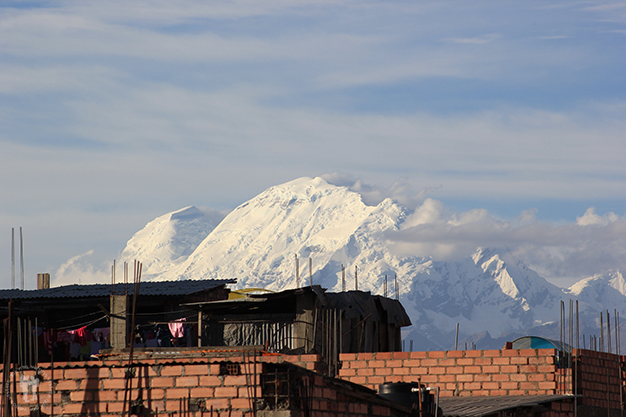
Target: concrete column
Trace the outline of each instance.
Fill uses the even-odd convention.
[[[122,349],[127,347],[128,321],[128,295],[111,295],[110,312],[111,319],[110,322],[110,327],[111,347],[114,349]]]

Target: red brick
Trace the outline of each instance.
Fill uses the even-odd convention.
[[[410,352],[393,352],[392,357],[393,359],[397,359],[401,360],[405,359],[409,359],[410,355]]]
[[[538,373],[536,374],[529,374],[528,377],[528,381],[534,382],[545,381],[546,379],[546,375],[544,374]]]
[[[161,376],[182,376],[183,372],[183,368],[182,365],[167,365],[169,366],[164,366],[161,371]]]
[[[462,358],[464,355],[464,351],[460,350],[455,350],[457,351],[448,351],[447,353],[447,357],[450,358]]]
[[[205,407],[211,409],[211,408],[218,409],[224,409],[229,407],[229,400],[226,398],[207,398],[205,403]],[[177,411],[179,410],[175,410],[173,411]]]
[[[499,389],[497,390],[491,390],[489,395],[494,396],[502,396],[507,394],[507,392],[508,391]]]
[[[379,368],[386,367],[386,361],[382,360],[371,360],[373,361],[369,361],[369,367],[372,368]]]
[[[509,381],[510,379],[510,375],[506,374],[495,374],[493,375],[492,376],[492,380],[501,382],[504,381]]]
[[[486,350],[484,351],[483,352],[483,356],[486,357],[497,357],[501,356],[501,352],[503,351],[497,350]]]
[[[520,351],[519,350],[511,349],[504,349],[506,350],[502,350],[502,356],[509,357],[515,357],[520,355]]]
[[[375,375],[383,376],[386,375],[391,375],[392,373],[392,368],[376,368],[375,371]]]
[[[446,352],[444,351],[432,351],[428,352],[428,357],[431,358],[445,358],[446,354]]]
[[[177,398],[184,398],[188,397],[189,393],[189,389],[185,388],[170,388],[166,390],[166,398],[169,400]]]
[[[103,389],[125,389],[126,385],[126,380],[122,379],[105,379],[107,380],[103,380]],[[56,389],[59,390],[58,386]]]
[[[403,366],[408,367],[414,367],[421,366],[421,359],[408,359],[403,361]]]
[[[208,373],[209,368],[208,364],[195,364],[193,365],[185,365],[184,369],[185,373],[186,376],[201,375],[208,375],[209,371]]]
[[[388,360],[386,363],[386,367],[390,368],[394,368],[403,366],[403,360],[394,359],[392,360]]]
[[[513,381],[522,382],[527,381],[527,375],[525,374],[510,374],[510,378],[512,382]]]
[[[467,373],[473,374],[477,374],[482,372],[482,370],[480,366],[465,366],[464,368],[464,372]]]
[[[357,369],[357,375],[362,376],[370,376],[374,375],[374,369],[364,368],[360,369]]]
[[[55,390],[59,391],[64,390],[73,390],[77,389],[80,382],[75,380],[63,380],[56,383]]]
[[[200,376],[199,379],[199,385],[202,386],[221,386],[222,384],[222,378],[224,377],[213,376],[215,375],[210,375],[208,376]]]
[[[75,368],[73,369],[68,369],[64,370],[64,378],[67,379],[80,379],[87,378],[87,370],[84,368]]]
[[[517,373],[518,371],[518,367],[515,365],[507,365],[505,366],[501,366],[500,368],[500,372],[505,373]]]
[[[429,370],[429,374],[438,375],[445,374],[446,372],[446,368],[444,367],[431,367]]]
[[[368,365],[366,361],[362,361],[358,360],[357,361],[351,362],[350,365],[351,368],[367,368],[368,366]]]
[[[155,388],[151,389],[150,388],[149,395],[152,400],[157,400],[166,398],[165,397],[165,390],[163,389],[153,389]]]
[[[450,367],[446,368],[446,372],[450,374],[462,374],[464,370],[464,368],[460,366],[456,366],[458,367]]]
[[[215,397],[222,397],[229,398],[236,397],[238,393],[238,388],[234,386],[229,386],[225,387],[216,387],[214,393]]]
[[[553,372],[556,370],[556,366],[554,365],[540,365],[538,366],[537,367],[537,371],[540,372],[552,373]]]
[[[340,369],[339,372],[339,377],[353,376],[356,375],[356,370],[354,369]]]
[[[179,387],[185,387],[198,386],[198,377],[196,376],[186,376],[184,377],[180,377],[176,378],[176,386]]]
[[[499,382],[483,382],[482,384],[482,388],[485,389],[493,390],[501,388]]]
[[[427,352],[423,351],[413,351],[415,352],[410,352],[410,358],[413,359],[417,359],[426,358],[427,356]]]
[[[509,390],[516,389],[520,386],[519,385],[517,382],[508,382],[504,381],[506,382],[501,382],[501,388]]]
[[[231,407],[234,409],[252,409],[253,404],[252,403],[250,399],[246,398],[234,398],[230,400]]]
[[[471,357],[475,358],[482,357],[484,351],[480,350],[468,350],[470,351],[465,351],[465,357]]]
[[[482,367],[482,372],[485,373],[489,373],[493,374],[501,372],[500,371],[500,367],[496,365],[488,365]]]
[[[454,359],[439,359],[438,364],[438,366],[453,366],[456,364],[456,360]]]
[[[226,386],[239,385],[247,385],[247,376],[245,375],[228,375],[224,376],[224,385]]]
[[[456,380],[459,382],[472,382],[474,379],[474,375],[470,374],[462,374],[456,376]]]
[[[251,386],[247,387],[239,387],[238,390],[238,397],[241,398],[257,397],[257,398],[262,396],[262,390],[260,386],[256,386],[256,396],[255,393],[255,388]]]
[[[353,377],[348,380],[353,383],[362,385],[366,384],[367,380],[367,378],[363,376],[356,376],[358,377]]]
[[[91,392],[87,391],[79,390],[80,391],[76,391],[70,392],[70,400],[74,402],[87,402],[92,400],[93,396]]]
[[[151,383],[151,387],[174,387],[174,378],[172,377],[155,377],[150,380]]]
[[[537,366],[535,365],[524,365],[520,366],[520,372],[523,373],[536,373],[537,371]]]
[[[538,359],[538,358],[518,357],[512,357],[514,358],[510,358],[510,363],[516,365],[525,365],[529,363],[529,360],[534,359]]]
[[[368,382],[371,384],[375,384],[377,385],[385,383],[385,378],[381,376],[371,376],[373,377],[369,377]]]
[[[392,357],[392,353],[390,352],[379,352],[375,354],[376,359],[379,360],[390,360]]]
[[[556,382],[552,381],[548,381],[544,382],[539,382],[538,385],[539,388],[549,390],[556,389]]]
[[[394,368],[393,371],[393,375],[410,375],[410,368],[407,368],[401,367],[399,368]]]
[[[428,373],[428,368],[424,367],[414,367],[410,368],[410,374],[413,375],[424,375]]]
[[[90,379],[83,379],[80,383],[79,388],[80,390],[93,389],[101,389],[102,385],[102,380],[98,379],[94,379],[88,378]],[[40,391],[49,391],[49,387],[48,389],[43,388],[41,382],[39,386]]]
[[[339,356],[339,360],[342,361],[352,361],[356,360],[356,354],[354,353],[341,353]]]
[[[507,357],[499,357],[497,358],[493,358],[493,359],[492,363],[495,365],[509,365],[510,363],[511,358]]]
[[[471,358],[460,358],[456,360],[456,364],[460,366],[474,365],[474,363],[475,359]]]
[[[477,358],[474,360],[474,364],[477,365],[491,365],[493,362],[493,358],[484,358],[480,357],[482,358]]]
[[[456,375],[444,374],[446,375],[440,375],[438,379],[438,382],[441,383],[446,383],[455,382],[456,380]]]
[[[421,361],[421,366],[434,367],[438,365],[438,360],[436,359],[424,359],[422,360]]]
[[[491,374],[487,374],[482,373],[474,375],[474,381],[480,381],[482,382],[487,381],[491,381],[493,375]]]
[[[472,382],[470,383],[466,383],[463,385],[463,389],[466,390],[471,390],[469,391],[477,390],[481,388],[481,383],[479,382]]]

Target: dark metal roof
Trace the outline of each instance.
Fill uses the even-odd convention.
[[[463,397],[441,397],[439,405],[445,417],[479,417],[488,416],[503,411],[513,409],[520,407],[533,407],[538,405],[566,399],[572,399],[576,396],[570,395],[527,395],[525,396],[485,396]]]
[[[133,294],[133,284],[118,283],[113,286],[110,284],[100,284],[80,285],[76,284],[56,287],[39,290],[20,290],[14,289],[0,290],[0,300],[19,299],[73,298],[93,298],[110,296],[112,292],[116,294]],[[236,283],[236,279],[212,280],[152,281],[141,282],[140,287],[139,295],[146,296],[177,296],[190,295],[209,290],[228,284],[232,284]]]

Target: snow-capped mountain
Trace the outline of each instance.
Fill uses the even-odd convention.
[[[482,332],[485,345],[478,348],[500,348],[505,335],[509,341],[517,335],[534,333],[559,338],[560,301],[578,297],[582,302],[589,329],[594,327],[594,319],[605,304],[626,311],[626,285],[620,273],[589,278],[566,290],[556,287],[515,259],[506,250],[478,249],[473,256],[457,261],[435,261],[429,258],[402,255],[394,251],[388,239],[389,235],[415,225],[415,213],[391,199],[386,199],[376,205],[367,205],[359,194],[344,187],[332,185],[320,178],[302,178],[268,189],[235,209],[215,227],[196,209],[191,207],[159,217],[133,236],[123,254],[124,259],[138,259],[144,263],[144,278],[161,280],[184,279],[237,278],[237,287],[263,287],[274,291],[297,287],[296,270],[299,265],[300,285],[308,285],[310,280],[334,291],[342,290],[342,264],[345,268],[347,290],[356,288],[355,271],[358,278],[358,289],[382,295],[386,286],[389,296],[395,296],[395,276],[397,280],[400,298],[414,325],[404,333],[407,338],[414,341],[414,349],[446,349],[454,346],[456,323],[460,324],[460,340]],[[309,257],[312,263],[310,278]]]
[[[201,242],[205,239],[214,228],[212,222],[196,207],[190,206],[159,217],[149,223],[129,240],[121,256],[122,260],[131,263],[136,259],[143,263],[143,277],[148,280],[159,277],[187,259]]]

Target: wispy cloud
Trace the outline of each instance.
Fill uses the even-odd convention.
[[[444,41],[453,43],[466,44],[470,44],[479,45],[489,43],[497,40],[503,37],[499,34],[486,34],[480,36],[474,37],[456,38],[452,38],[444,39]]]

